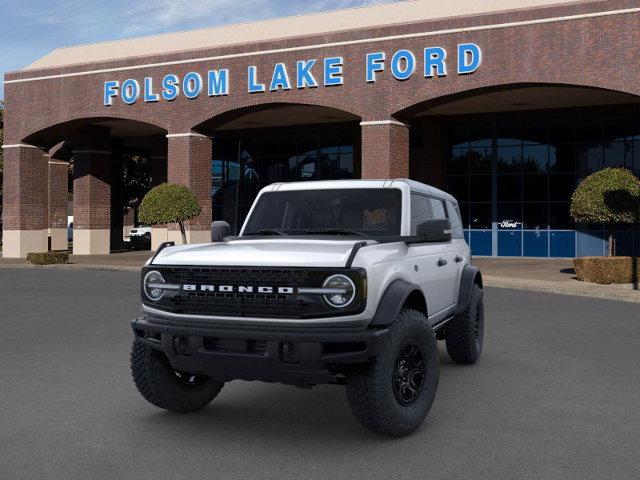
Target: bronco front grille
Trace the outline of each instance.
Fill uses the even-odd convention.
[[[152,307],[178,313],[221,316],[291,318],[308,318],[352,314],[360,312],[364,307],[364,299],[362,290],[364,271],[360,269],[283,268],[235,267],[148,267],[143,270],[143,275],[151,269],[160,271],[166,283],[182,285],[220,285],[233,286],[233,292],[208,291],[187,291],[183,289],[164,296],[159,302],[150,303]],[[299,294],[298,289],[304,287],[321,287],[325,279],[336,273],[343,273],[350,276],[358,288],[356,301],[345,309],[337,310],[328,306],[319,295]],[[263,287],[273,287],[273,293],[260,293],[256,290],[258,286]],[[237,286],[254,286],[254,292],[239,292]],[[290,288],[293,293],[278,293],[278,287]],[[150,304],[149,300],[143,294],[143,302]]]
[[[201,267],[172,267],[168,268],[162,268],[163,277],[166,273],[165,281],[169,282],[182,283],[203,283],[222,282],[233,285],[247,284],[276,286],[285,284],[302,285],[309,282],[313,273],[308,270],[297,269],[249,268],[223,268]]]

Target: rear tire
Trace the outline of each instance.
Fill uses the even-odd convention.
[[[433,331],[422,312],[404,308],[390,327],[390,331],[384,341],[381,353],[367,365],[347,374],[346,379],[346,390],[352,413],[361,424],[371,430],[388,435],[397,436],[407,435],[419,427],[428,413],[434,401],[438,385],[439,370],[437,342]]]
[[[445,338],[447,351],[452,360],[458,363],[469,364],[475,363],[479,358],[482,352],[484,335],[484,317],[483,292],[479,285],[474,284],[472,290],[469,302],[465,310],[450,322],[446,327],[446,334]]]
[[[176,371],[170,364],[165,354],[145,345],[136,339],[133,344],[131,355],[131,369],[134,382],[138,390],[145,399],[157,407],[178,413],[188,413],[197,411],[205,407],[216,397],[225,383],[215,381],[208,377]]]

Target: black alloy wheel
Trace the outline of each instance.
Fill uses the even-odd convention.
[[[425,362],[424,355],[420,347],[410,340],[407,340],[401,347],[397,357],[393,373],[393,391],[396,399],[400,405],[407,406],[413,403],[419,396],[425,376]]]

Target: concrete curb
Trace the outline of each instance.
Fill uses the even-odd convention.
[[[585,284],[576,280],[576,285],[571,284],[565,285],[559,282],[547,282],[536,280],[513,279],[508,277],[488,276],[483,276],[483,281],[484,285],[489,287],[511,289],[576,296],[608,300],[622,301],[633,303],[640,303],[640,291],[628,290],[624,290],[619,286]]]

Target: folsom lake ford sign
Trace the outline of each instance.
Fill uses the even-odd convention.
[[[182,94],[189,99],[195,99],[203,95],[211,97],[226,96],[230,94],[231,73],[229,69],[213,69],[206,72],[189,72],[181,78],[175,74],[168,74],[161,78],[146,77],[141,80],[130,78],[123,80],[111,80],[104,82],[103,97],[105,106],[111,106],[117,98],[126,104],[132,105],[139,101],[146,102],[172,101]],[[245,76],[242,80],[248,92],[253,94],[298,89],[339,86],[344,84],[344,76],[345,62],[342,56],[298,60],[293,71],[289,71],[285,63],[276,63],[270,71],[261,71],[255,66],[248,66]],[[421,54],[421,75],[425,78],[448,76],[448,64],[455,63],[457,75],[473,74],[482,64],[482,52],[479,46],[473,43],[464,43],[457,46],[457,55],[454,63],[448,60],[446,49],[436,46],[425,48]],[[373,83],[388,69],[393,77],[399,81],[407,80],[416,74],[419,64],[416,54],[409,50],[397,50],[389,60],[385,52],[368,53],[365,57],[365,82]]]

